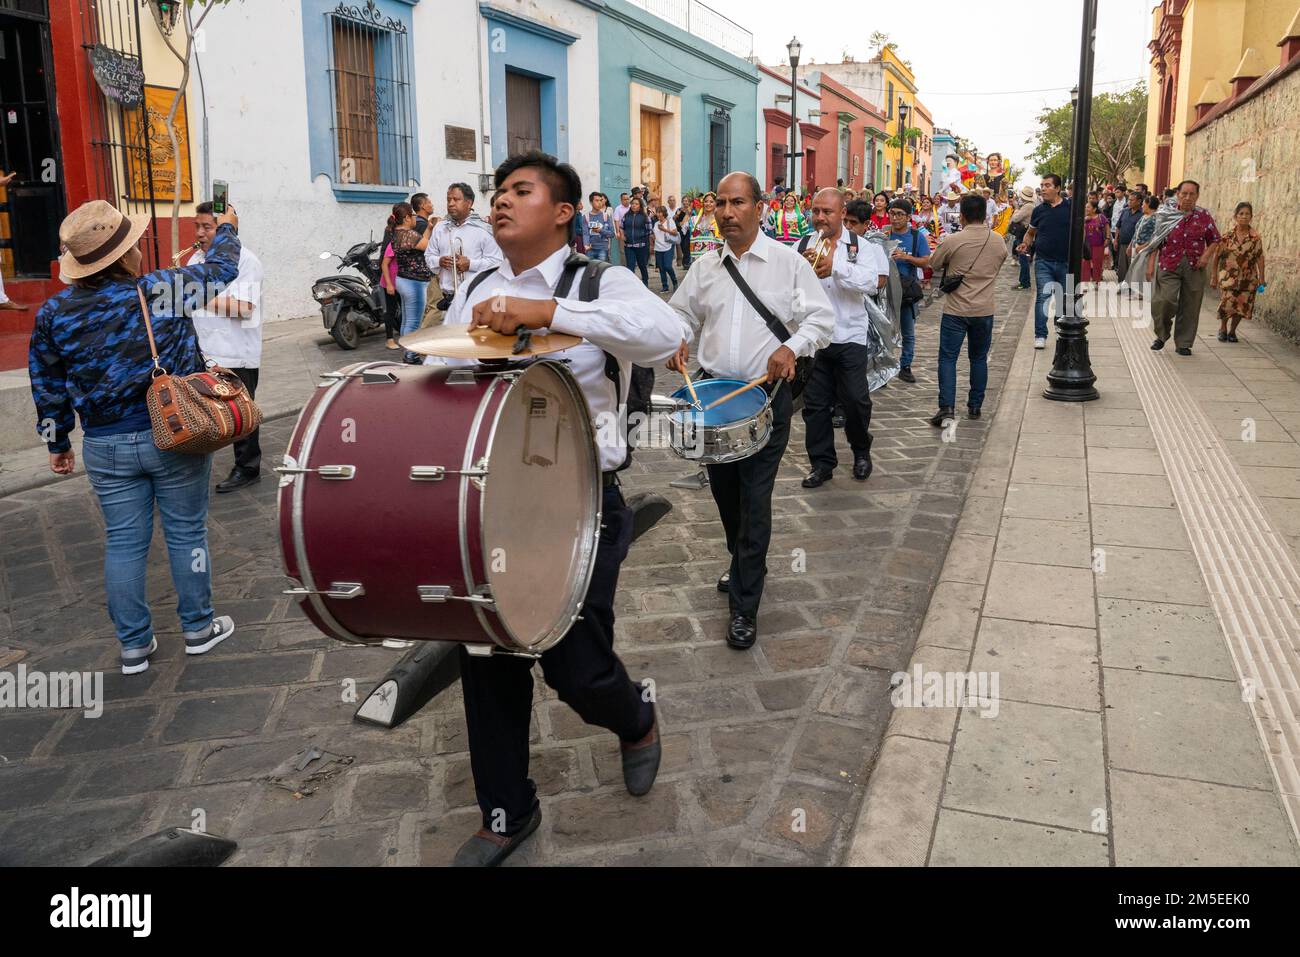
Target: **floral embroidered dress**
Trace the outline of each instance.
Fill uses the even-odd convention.
[[[1218,279],[1221,292],[1221,298],[1218,312],[1220,321],[1251,319],[1259,280],[1259,270],[1263,257],[1262,237],[1253,228],[1245,238],[1239,237],[1235,228],[1222,238],[1220,246]]]
[[[809,235],[813,231],[803,211],[796,206],[796,210],[788,211],[781,207],[771,211],[768,218],[766,231],[771,237],[788,246],[794,246],[805,236]]]
[[[715,216],[711,216],[701,211],[693,216],[688,230],[691,256],[694,258],[707,253],[719,250],[723,245],[724,241],[718,228]]]

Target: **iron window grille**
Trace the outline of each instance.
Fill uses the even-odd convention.
[[[415,182],[414,116],[408,31],[404,22],[385,15],[372,0],[359,4],[341,3],[326,15],[329,47],[328,68],[336,184],[407,186]]]

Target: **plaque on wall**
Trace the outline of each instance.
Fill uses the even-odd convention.
[[[152,182],[154,200],[172,200],[176,189],[175,155],[180,157],[181,202],[192,202],[188,117],[185,95],[181,95],[173,127],[176,134],[176,153],[173,152],[167,125],[167,118],[176,89],[156,86],[144,86],[148,127],[142,131],[139,113],[126,113],[123,118],[124,134],[129,144],[143,146],[147,136],[151,166],[148,175]],[[143,167],[143,151],[131,150],[135,157],[128,165],[129,199],[147,199],[149,187]]]
[[[89,58],[96,83],[106,97],[129,109],[139,107],[144,97],[144,75],[140,60],[100,44],[96,44],[89,49]]]
[[[476,144],[476,133],[474,129],[445,125],[445,150],[447,159],[461,160],[473,162],[477,159]]]

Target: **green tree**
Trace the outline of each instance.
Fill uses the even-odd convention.
[[[1104,182],[1117,183],[1126,169],[1140,162],[1145,152],[1145,133],[1148,94],[1145,84],[1140,83],[1124,92],[1095,94],[1092,101],[1088,162],[1088,185]],[[1030,157],[1038,176],[1055,173],[1064,179],[1070,176],[1070,146],[1074,107],[1070,102],[1054,108],[1045,108],[1037,118],[1040,128],[1026,143],[1035,147]]]

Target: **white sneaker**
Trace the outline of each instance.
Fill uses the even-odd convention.
[[[150,663],[149,658],[158,648],[156,638],[152,638],[148,648],[141,649],[123,650],[121,657],[121,670],[123,674],[128,675],[142,673],[148,669]]]
[[[185,650],[187,655],[195,655],[204,654],[233,634],[235,629],[233,619],[229,616],[220,616],[213,619],[209,629],[203,634],[185,634]]]
[[[1046,338],[1035,338],[1034,343],[1034,349],[1039,350],[1045,349],[1047,341]]]

